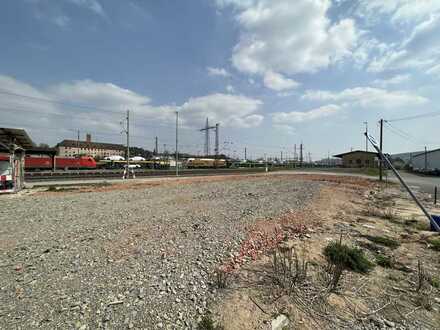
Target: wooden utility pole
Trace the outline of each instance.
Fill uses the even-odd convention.
[[[126,158],[127,166],[127,179],[129,175],[129,171],[130,159],[129,161],[130,156],[130,152],[129,147],[130,149],[129,140],[129,127],[130,129],[129,122],[129,110],[127,110],[126,119],[126,131],[127,155],[127,160]]]
[[[368,123],[366,120],[364,123],[366,126],[366,131],[365,129],[366,137],[366,152],[368,152],[368,137],[367,139],[368,133]]]
[[[380,122],[380,143],[379,147],[381,154],[383,151],[383,119],[381,119]],[[383,181],[383,165],[382,158],[383,157],[379,156],[379,177],[380,181]]]
[[[245,146],[244,151],[244,159],[246,162],[247,158],[247,149]]]
[[[300,147],[300,160],[299,158],[300,163],[300,167],[304,166],[303,165],[303,145],[301,142]]]

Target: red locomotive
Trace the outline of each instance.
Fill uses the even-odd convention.
[[[65,170],[72,169],[96,169],[96,161],[91,157],[81,157],[77,158],[69,157],[55,157],[55,169],[61,169]],[[51,170],[53,167],[52,158],[48,157],[37,157],[27,156],[25,159],[25,170]]]

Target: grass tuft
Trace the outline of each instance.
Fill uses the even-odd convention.
[[[390,248],[395,249],[400,246],[400,242],[399,242],[396,240],[388,237],[382,236],[378,236],[364,235],[364,237],[370,241],[380,245],[389,247]]]
[[[436,238],[438,239],[431,239],[429,240],[430,246],[430,248],[436,251],[440,251],[440,238]]]
[[[378,265],[384,268],[393,268],[394,263],[391,257],[379,254],[375,256],[375,257],[377,265]]]

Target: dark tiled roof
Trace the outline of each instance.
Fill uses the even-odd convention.
[[[120,144],[102,143],[96,142],[79,141],[73,140],[63,140],[63,141],[57,144],[57,147],[63,146],[64,147],[72,147],[76,148],[77,147],[82,148],[93,149],[97,149],[118,150],[125,150],[125,146],[124,146]]]
[[[344,156],[351,154],[357,153],[370,154],[376,156],[378,156],[378,153],[374,152],[368,152],[360,150],[354,150],[356,151],[352,151],[336,155],[332,156],[334,157],[341,158]]]

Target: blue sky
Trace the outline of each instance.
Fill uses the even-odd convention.
[[[190,0],[144,0],[4,0],[0,5],[0,109],[2,126],[25,127],[36,142],[54,144],[65,138],[73,138],[78,128],[83,135],[91,131],[94,140],[122,143],[121,124],[125,109],[132,111],[133,144],[151,149],[156,135],[161,146],[173,151],[175,110],[180,112],[182,149],[193,152],[203,151],[203,136],[196,130],[202,127],[207,117],[221,125],[221,146],[226,153],[242,155],[245,146],[252,157],[281,154],[292,156],[294,144],[304,143],[306,152],[316,159],[348,150],[364,148],[363,122],[368,121],[371,132],[377,136],[377,123],[380,118],[395,119],[438,111],[438,86],[440,75],[440,1],[370,0]],[[401,152],[438,147],[436,135],[440,116],[429,116],[424,118],[391,122],[385,126],[385,148],[387,152]]]

